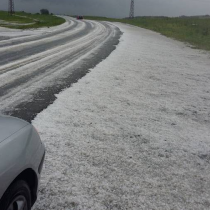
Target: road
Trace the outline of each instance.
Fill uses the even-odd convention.
[[[30,122],[39,113],[55,100],[57,94],[77,81],[87,73],[90,69],[94,67],[109,55],[115,48],[119,41],[121,34],[120,30],[115,26],[109,23],[101,23],[94,21],[79,21],[69,17],[65,17],[66,23],[61,26],[53,28],[53,30],[48,29],[44,29],[25,32],[13,33],[12,37],[3,34],[0,40],[0,113],[9,114],[21,118]]]

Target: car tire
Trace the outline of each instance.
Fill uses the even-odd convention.
[[[31,210],[31,194],[30,189],[28,185],[25,181],[21,180],[17,180],[19,181],[14,182],[7,190],[3,196],[0,202],[0,210]]]

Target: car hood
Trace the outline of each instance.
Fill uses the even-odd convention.
[[[21,129],[29,124],[29,123],[26,122],[20,119],[12,117],[1,115],[0,116],[0,143]]]

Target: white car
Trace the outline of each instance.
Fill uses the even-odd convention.
[[[45,155],[45,148],[35,128],[29,123],[24,121],[17,118],[9,117],[0,115],[0,210],[30,210],[37,198],[38,187],[39,185],[40,173],[41,173]]]

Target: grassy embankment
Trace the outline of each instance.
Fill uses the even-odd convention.
[[[194,48],[202,49],[206,50],[210,50],[210,18],[206,17],[201,18],[197,17],[179,18],[157,17],[141,17],[133,19],[117,19],[98,17],[84,17],[87,19],[103,21],[120,22],[129,24],[148,29],[158,32],[166,36],[182,41],[186,42],[194,46]]]
[[[55,16],[51,15],[47,15],[33,14],[22,12],[17,12],[13,15],[12,16],[8,14],[8,13],[4,11],[0,11],[0,20],[1,21],[2,20],[11,23],[18,23],[13,25],[12,25],[5,23],[0,23],[0,27],[1,26],[18,29],[41,28],[39,27],[50,27],[54,26],[59,25],[65,22],[66,21],[62,18]],[[17,25],[19,24],[30,24],[28,25]]]

